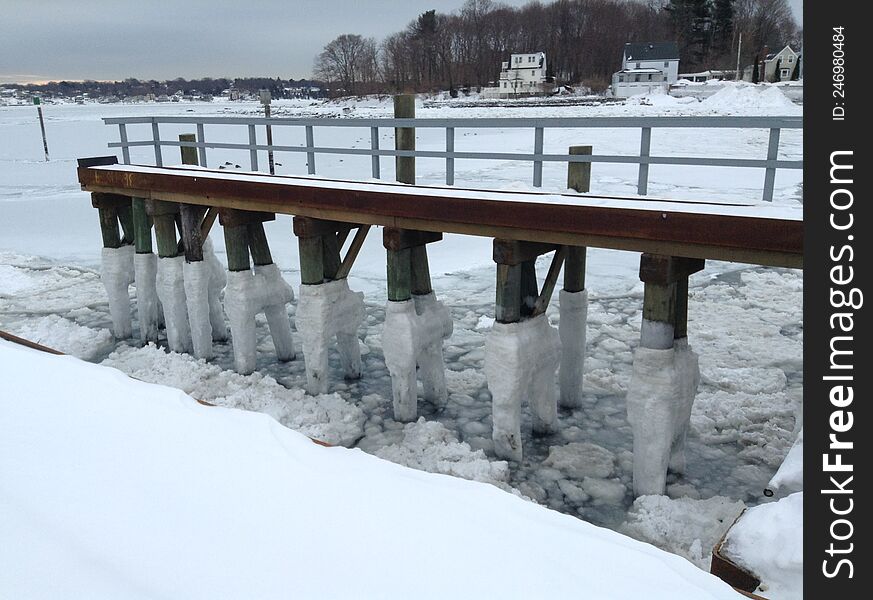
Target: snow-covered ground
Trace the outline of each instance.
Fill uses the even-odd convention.
[[[0,107],[0,327],[83,358],[115,367],[142,380],[178,387],[194,397],[224,406],[268,413],[284,425],[329,442],[354,447],[410,467],[493,483],[550,507],[626,533],[679,554],[706,570],[711,549],[743,507],[764,501],[762,492],[794,441],[802,387],[801,272],[713,262],[691,279],[689,340],[700,357],[702,381],[693,412],[686,476],[668,478],[668,497],[631,498],[631,432],[623,405],[641,321],[642,285],[638,279],[638,254],[593,249],[589,251],[587,280],[590,296],[584,406],[560,412],[556,435],[532,438],[526,413],[524,463],[508,464],[492,455],[490,401],[483,370],[485,337],[494,318],[494,270],[489,239],[450,235],[428,248],[435,293],[451,309],[455,332],[445,344],[449,401],[441,410],[420,402],[420,422],[405,425],[392,420],[391,388],[380,339],[385,300],[385,256],[379,233],[371,234],[348,281],[351,288],[365,293],[366,317],[359,334],[365,375],[359,382],[342,382],[338,358],[331,356],[332,380],[328,395],[305,395],[303,361],[277,364],[264,319],[258,321],[258,370],[249,377],[233,373],[230,344],[215,344],[216,357],[209,362],[111,338],[107,299],[99,278],[100,238],[96,215],[75,177],[75,158],[109,154],[106,143],[117,139],[117,129],[102,125],[100,117],[163,114],[257,114],[257,103],[47,106],[45,110],[52,162],[43,163],[39,129],[33,107]],[[755,95],[729,88],[702,102],[665,96],[632,99],[622,104],[595,106],[456,107],[445,101],[418,108],[419,117],[800,114],[800,108],[784,98],[752,88]],[[761,170],[651,166],[649,190],[654,196],[751,201],[759,199],[764,174]],[[765,158],[767,131],[673,129],[654,132],[653,154]],[[456,185],[528,190],[531,166],[523,163],[457,160]],[[545,152],[565,152],[569,145],[593,144],[598,154],[636,153],[639,131],[596,129],[546,132]],[[274,114],[309,116],[390,116],[390,102],[375,99],[353,102],[274,102]],[[530,151],[533,133],[525,130],[481,130],[456,132],[457,150]],[[296,243],[288,217],[266,224],[273,255],[287,281],[296,289],[300,283]],[[635,166],[595,164],[591,192],[634,194],[636,182]],[[369,178],[370,157],[317,155],[318,174],[348,178]],[[316,145],[369,147],[369,131],[316,128]],[[778,172],[774,203],[792,207],[801,202],[800,171]],[[802,131],[783,131],[779,158],[802,159]],[[417,166],[420,183],[443,183],[443,161],[422,159]],[[564,191],[566,165],[544,164],[544,190]],[[278,173],[305,174],[305,154],[277,155]],[[247,131],[206,126],[207,140],[245,142]],[[209,164],[248,164],[246,153],[209,151]],[[273,128],[275,144],[302,144],[303,132]],[[442,148],[442,132],[420,130],[418,148]],[[133,162],[151,163],[151,149],[133,149]],[[162,137],[169,140],[188,129],[162,125]],[[393,178],[393,160],[382,160],[383,178]],[[383,131],[382,147],[393,147],[392,132]],[[218,257],[225,258],[221,235],[214,238]],[[555,303],[547,313],[554,324],[559,316]],[[131,126],[131,137],[147,133]],[[166,163],[177,162],[166,149]]]
[[[616,533],[546,509],[485,484],[406,469],[355,450],[321,447],[262,414],[202,406],[176,389],[133,381],[113,370],[17,347],[0,340],[0,364],[4,364],[0,427],[0,596],[12,598],[452,598],[661,598],[730,599],[740,597],[729,586],[678,557]]]

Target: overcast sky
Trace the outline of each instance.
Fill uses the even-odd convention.
[[[400,30],[420,13],[434,8],[443,13],[457,10],[465,0],[14,0],[0,0],[0,83],[70,79],[116,80],[131,77],[162,80],[174,78],[264,76],[300,79],[310,76],[314,58],[326,43],[344,32],[379,38]],[[790,0],[798,20],[802,24],[801,0]],[[529,0],[501,0],[508,5],[521,6]]]

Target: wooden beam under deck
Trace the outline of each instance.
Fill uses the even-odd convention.
[[[753,215],[758,210],[767,215],[773,207],[733,205],[719,207],[710,202],[674,201],[603,196],[501,192],[376,183],[360,183],[246,173],[227,173],[202,169],[164,168],[114,165],[78,168],[83,190],[232,209],[295,215],[366,225],[377,225],[423,231],[453,233],[564,245],[608,248],[665,255],[797,268],[802,267],[803,220]]]

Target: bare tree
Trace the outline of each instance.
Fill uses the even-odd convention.
[[[359,94],[367,87],[377,81],[378,68],[376,44],[374,39],[354,34],[342,34],[326,45],[315,61],[314,72],[317,77],[329,83],[339,83],[346,94]]]

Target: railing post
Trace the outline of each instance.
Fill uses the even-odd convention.
[[[648,184],[649,164],[640,161],[638,175],[638,195],[646,195],[648,192],[647,188]],[[641,127],[640,159],[648,158],[650,156],[651,136],[651,127]]]
[[[306,145],[308,149],[307,156],[307,160],[308,174],[312,175],[316,175],[314,145],[314,135],[313,126],[309,125],[305,127]]]
[[[257,143],[255,124],[249,124],[248,127],[250,154],[251,171],[258,171],[258,155],[256,147]]]
[[[156,166],[161,167],[163,166],[162,156],[161,149],[159,127],[157,122],[154,117],[152,120],[152,130],[154,145],[155,160]]]
[[[454,158],[450,156],[446,158],[446,185],[454,186]],[[446,127],[446,153],[453,153],[455,149],[455,129],[452,127]]]
[[[122,159],[124,164],[130,164],[130,153],[128,143],[128,139],[126,127],[126,124],[122,123],[119,123],[119,137],[122,144]]]
[[[544,131],[542,127],[535,128],[534,151],[534,155],[542,155],[544,142]],[[542,160],[535,160],[533,164],[533,187],[542,187],[542,172],[543,164]]]
[[[207,167],[207,160],[206,149],[203,145],[198,148],[199,161],[199,165],[204,168]],[[201,144],[205,144],[205,138],[204,123],[197,123],[196,127],[197,129],[197,141]]]
[[[374,153],[371,157],[372,173],[372,177],[375,179],[380,179],[380,156]],[[379,150],[379,127],[371,127],[371,150],[375,151]]]
[[[763,201],[772,202],[773,198],[775,181],[776,167],[767,167],[765,174],[763,197]],[[781,130],[778,128],[771,128],[769,138],[767,158],[768,161],[774,161],[778,159],[778,152]]]

